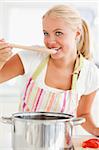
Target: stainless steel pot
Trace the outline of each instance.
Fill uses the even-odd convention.
[[[24,112],[20,113],[16,113],[14,114],[9,118],[2,117],[2,122],[12,124],[12,144],[13,150],[71,150],[73,145],[72,144],[72,134],[73,126],[78,125],[84,122],[86,120],[83,118],[74,118],[72,115],[60,113],[44,112]]]

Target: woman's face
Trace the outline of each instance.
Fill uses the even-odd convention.
[[[67,57],[71,56],[70,57],[77,53],[76,46],[76,31],[74,32],[66,23],[63,19],[59,18],[52,17],[50,16],[46,16],[43,20],[43,28],[44,38],[44,42],[47,48],[54,48],[58,51],[57,52],[56,54],[52,54],[51,56],[56,59],[58,58],[58,59],[63,57]]]

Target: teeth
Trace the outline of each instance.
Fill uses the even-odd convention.
[[[57,51],[60,49],[58,48],[52,48]]]

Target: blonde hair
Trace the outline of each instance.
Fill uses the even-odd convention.
[[[43,17],[44,19],[47,16],[52,15],[54,17],[63,18],[65,21],[71,28],[73,30],[77,29],[77,27],[80,27],[81,29],[81,35],[79,40],[77,40],[77,49],[78,53],[81,53],[85,58],[89,59],[91,55],[90,54],[90,48],[89,33],[88,27],[87,23],[83,20],[82,19],[79,12],[75,9],[68,5],[57,5],[51,8],[51,9],[47,11]]]

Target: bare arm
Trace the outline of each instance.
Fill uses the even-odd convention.
[[[96,136],[99,136],[99,127],[96,127],[96,126],[92,119],[91,114],[91,107],[96,94],[96,92],[94,92],[86,96],[82,96],[78,106],[77,112],[77,116],[80,117],[84,117],[86,120],[86,122],[82,124],[82,127],[90,133]]]
[[[0,83],[1,83],[8,80],[20,75],[24,74],[24,68],[20,59],[18,55],[17,54],[15,55],[8,60],[4,65],[0,71]]]

